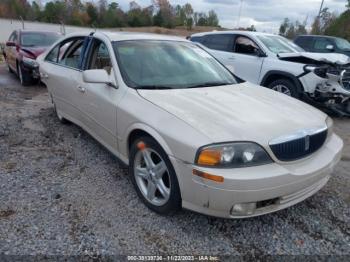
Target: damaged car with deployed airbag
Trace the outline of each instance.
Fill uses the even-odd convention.
[[[350,115],[350,58],[342,54],[315,53],[307,52],[287,39],[281,36],[266,33],[239,31],[223,31],[215,32],[194,34],[190,38],[193,42],[198,42],[207,48],[209,52],[230,69],[239,77],[244,80],[261,85],[312,104],[321,106],[336,112],[342,115]]]

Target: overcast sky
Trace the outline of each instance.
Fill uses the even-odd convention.
[[[273,32],[274,33],[278,32],[279,25],[285,17],[289,17],[290,19],[304,21],[308,16],[308,24],[310,24],[318,12],[322,0],[243,0],[242,13],[240,21],[240,26],[246,27],[254,24],[259,31]],[[203,11],[205,12],[211,9],[215,10],[219,17],[221,26],[228,28],[233,28],[237,26],[238,15],[239,11],[240,0],[170,0],[171,5],[190,3],[197,12]],[[345,10],[346,0],[325,0],[324,6],[330,8],[330,10],[340,13]],[[123,9],[128,9],[130,0],[119,0],[118,2]],[[146,6],[151,4],[151,0],[135,0],[142,6]]]
[[[309,27],[314,18],[318,13],[322,0],[243,0],[242,11],[240,22],[240,27],[247,27],[254,24],[258,31],[264,31],[272,33],[278,33],[279,26],[285,17],[302,22],[307,19]],[[219,17],[220,25],[227,28],[233,28],[237,27],[239,8],[241,0],[169,0],[172,5],[190,3],[197,12],[206,12],[212,9],[215,10]],[[329,7],[330,10],[338,13],[338,14],[344,11],[347,0],[325,0],[324,7]],[[130,0],[116,0],[115,2],[119,3],[123,10],[128,10],[129,6]],[[151,0],[137,0],[135,1],[143,7],[151,5]],[[99,0],[88,0],[97,3]],[[49,0],[42,0],[43,4]]]

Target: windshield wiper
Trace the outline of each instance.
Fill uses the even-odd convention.
[[[186,87],[187,88],[196,88],[209,87],[218,86],[231,85],[235,83],[221,82],[205,82],[203,83],[202,83]]]
[[[139,89],[146,89],[150,90],[154,89],[158,90],[173,89],[175,88],[168,86],[151,85],[144,85],[142,86],[137,86],[134,88]]]

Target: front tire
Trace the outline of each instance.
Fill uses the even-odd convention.
[[[160,214],[167,215],[177,211],[181,208],[181,197],[177,177],[174,169],[166,153],[158,143],[153,139],[149,137],[141,137],[134,142],[131,147],[130,152],[129,173],[136,191],[138,195],[146,206],[152,210]]]
[[[295,98],[299,98],[299,94],[295,85],[293,82],[287,79],[277,79],[269,84],[268,87],[269,88],[273,90],[284,94]]]
[[[20,63],[17,67],[17,74],[19,78],[20,82],[22,86],[26,86],[32,83],[33,79],[32,78],[29,74],[24,71]]]

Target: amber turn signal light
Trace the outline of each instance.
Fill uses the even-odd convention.
[[[194,169],[193,170],[193,175],[195,175],[206,179],[211,180],[215,182],[222,183],[224,182],[224,177],[220,176],[214,175],[204,172]]]
[[[198,157],[197,164],[201,165],[210,166],[215,166],[221,163],[221,153],[219,150],[207,149],[201,152]]]
[[[137,148],[142,151],[143,150],[147,147],[146,146],[144,142],[143,141],[139,141],[141,142],[137,143]]]

